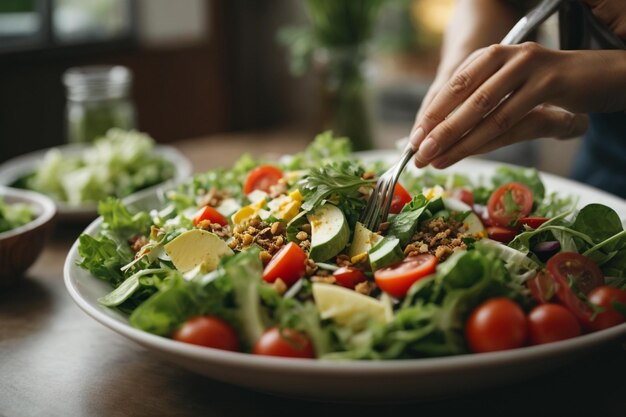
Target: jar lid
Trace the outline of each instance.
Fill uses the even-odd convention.
[[[126,97],[132,82],[132,73],[129,68],[122,66],[95,65],[91,66],[73,67],[66,70],[63,75],[63,82],[67,89],[69,99],[78,101],[83,100],[97,100]]]

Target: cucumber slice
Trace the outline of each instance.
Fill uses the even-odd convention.
[[[401,244],[398,238],[391,236],[386,236],[369,251],[369,259],[372,270],[375,271],[384,267],[400,261],[400,260],[404,259],[404,254],[401,248]]]

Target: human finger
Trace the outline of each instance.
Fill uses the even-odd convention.
[[[488,48],[461,70],[456,73],[441,89],[424,109],[421,113],[421,117],[417,124],[416,133],[411,139],[411,143],[415,145],[421,142],[426,135],[452,112],[457,107],[465,100],[482,84],[498,70],[501,68],[505,61],[501,45],[494,45]],[[420,129],[421,135],[418,134]]]
[[[462,141],[450,151],[433,161],[432,165],[437,168],[445,168],[468,156],[490,152],[505,146],[524,141],[541,138],[550,137],[561,139],[567,139],[580,136],[588,129],[588,118],[586,114],[573,113],[555,106],[541,105],[533,109],[514,125],[504,133],[487,142],[468,142]]]

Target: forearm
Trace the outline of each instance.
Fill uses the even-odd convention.
[[[448,78],[469,55],[476,50],[500,41],[521,16],[520,11],[503,0],[459,0],[452,17],[447,27],[442,48],[441,61],[438,71],[438,77]]]

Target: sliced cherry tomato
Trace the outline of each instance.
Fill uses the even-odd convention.
[[[528,315],[529,333],[531,343],[535,345],[559,341],[578,336],[581,334],[581,328],[575,316],[569,310],[562,306],[557,304],[542,304],[532,309]]]
[[[616,304],[621,306],[621,311],[626,311],[626,291],[616,288],[608,286],[601,286],[592,290],[589,294],[589,301],[593,304],[601,307],[605,310],[598,313],[588,325],[588,329],[595,331],[605,329],[625,322],[626,318],[623,313],[615,309]]]
[[[490,239],[498,241],[507,244],[513,240],[517,234],[517,230],[510,228],[498,226],[490,226],[486,228],[488,236]]]
[[[245,194],[248,194],[255,190],[259,190],[269,192],[271,186],[277,184],[283,177],[283,173],[279,168],[269,165],[261,165],[251,170],[246,177],[243,190]]]
[[[538,217],[534,216],[536,217],[523,217],[519,219],[519,223],[520,223],[529,227],[533,229],[536,229],[544,223],[551,219],[544,217]]]
[[[226,322],[214,316],[197,316],[186,321],[173,333],[172,338],[177,341],[219,349],[233,351],[239,351],[239,343],[237,335],[232,326]]]
[[[529,279],[526,284],[529,289],[534,300],[538,303],[542,304],[547,303],[554,298],[556,291],[556,284],[551,274],[545,270],[540,270],[534,277]]]
[[[315,358],[315,354],[313,346],[309,338],[305,335],[293,329],[281,329],[274,327],[266,331],[258,340],[253,349],[253,353],[259,355],[299,358]]]
[[[397,298],[401,298],[405,296],[413,283],[420,279],[432,274],[435,270],[437,263],[437,258],[431,254],[422,254],[414,256],[408,257],[393,265],[378,270],[374,272],[375,281],[379,288],[389,294]]]
[[[354,289],[356,285],[367,280],[367,278],[363,271],[357,268],[353,267],[346,266],[340,268],[333,272],[333,275],[338,285],[351,289]]]
[[[457,188],[453,189],[451,193],[451,197],[461,201],[471,207],[474,206],[475,201],[473,192],[469,189],[460,187],[462,188]]]
[[[307,256],[303,250],[294,242],[289,242],[276,253],[265,267],[263,275],[263,278],[266,282],[273,283],[278,277],[289,286],[296,282],[305,272]]]
[[[568,280],[573,280],[574,287],[585,295],[589,294],[594,288],[604,285],[604,277],[602,272],[598,266],[589,258],[574,252],[561,252],[551,257],[545,265],[554,278],[560,278],[569,284]]]
[[[400,183],[396,183],[392,200],[390,208],[390,213],[397,214],[401,211],[404,206],[409,203],[413,199],[410,195],[406,190]]]
[[[226,218],[214,208],[209,206],[205,206],[199,210],[194,217],[193,224],[196,226],[202,221],[208,220],[212,223],[216,223],[224,226],[228,224],[228,222]]]
[[[563,305],[575,315],[581,325],[586,328],[588,327],[594,314],[593,310],[589,305],[579,298],[570,286],[570,279],[572,285],[576,285],[579,290],[583,290],[576,284],[579,280],[584,288],[590,289],[594,286],[593,282],[604,282],[600,271],[599,279],[598,281],[597,271],[592,267],[588,270],[583,266],[588,263],[580,258],[587,258],[576,253],[566,252],[561,252],[548,260],[547,269],[555,280],[556,288],[556,297],[559,303]]]
[[[528,334],[528,326],[526,317],[521,307],[511,300],[507,298],[500,297],[487,300],[472,311],[466,323],[465,334],[468,345],[471,351],[479,353],[511,349],[522,347],[526,342]]]
[[[533,196],[531,190],[526,186],[520,183],[512,182],[501,186],[493,192],[489,199],[488,204],[489,217],[494,224],[500,226],[507,227],[515,224],[519,219],[528,215],[532,209],[533,201]]]

